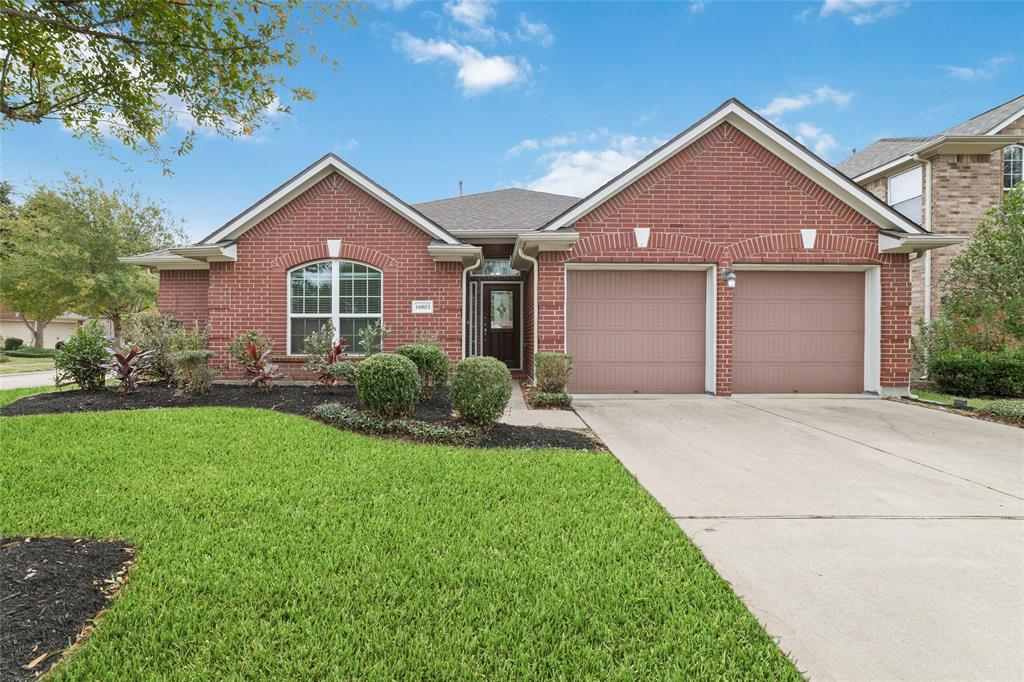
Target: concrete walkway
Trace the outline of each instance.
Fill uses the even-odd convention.
[[[532,410],[527,408],[519,381],[513,381],[512,391],[508,407],[500,421],[511,425],[526,426],[537,426],[551,428],[580,429],[586,429],[587,427],[577,414],[570,410]]]
[[[55,373],[54,369],[36,372],[24,372],[0,375],[0,390],[16,388],[26,388],[44,386],[50,386],[54,385]]]
[[[578,400],[574,405],[584,420],[672,516],[810,680],[1024,680],[1024,430],[915,406],[879,400],[745,397],[740,399]]]

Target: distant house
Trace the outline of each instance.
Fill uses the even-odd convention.
[[[75,313],[67,312],[49,322],[44,330],[44,348],[54,348],[58,342],[66,341],[88,318]],[[26,346],[33,346],[33,336],[20,315],[0,305],[0,336],[5,338],[14,337],[22,339]]]
[[[1021,181],[1024,173],[1024,99],[1022,95],[939,133],[921,137],[882,138],[837,165],[839,170],[934,234],[972,234],[988,210],[1000,203],[1002,193]],[[956,246],[933,253],[929,251],[911,261],[913,292],[911,311],[913,319],[931,320],[938,315],[942,304],[941,279],[949,261],[963,246]]]
[[[910,257],[965,238],[930,235],[915,220],[892,208],[740,102],[731,99],[584,199],[511,189],[409,205],[332,153],[320,159],[196,244],[122,259],[160,272],[159,308],[183,321],[209,324],[213,364],[225,379],[242,375],[225,350],[233,337],[255,328],[276,338],[276,359],[290,376],[301,379],[305,337],[329,321],[355,354],[359,330],[379,320],[392,329],[385,350],[427,334],[437,338],[453,360],[476,355],[496,356],[522,377],[532,376],[535,351],[569,352],[576,359],[572,390],[577,393],[854,393],[899,394],[908,392],[911,372]]]

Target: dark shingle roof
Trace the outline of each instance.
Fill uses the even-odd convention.
[[[579,201],[576,197],[546,193],[516,188],[505,189],[415,204],[413,207],[447,230],[456,232],[476,230],[516,230],[529,231],[537,229]]]
[[[835,166],[843,173],[852,178],[897,159],[929,141],[943,135],[985,135],[1001,122],[1024,109],[1024,94],[935,135],[926,137],[882,138]]]

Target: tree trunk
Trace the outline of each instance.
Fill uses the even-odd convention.
[[[111,322],[112,333],[114,340],[120,341],[122,332],[122,318],[120,314],[115,313],[108,316],[109,321]]]
[[[44,331],[49,322],[50,321],[37,320],[35,324],[35,329],[33,333],[34,348],[40,350],[44,348]]]

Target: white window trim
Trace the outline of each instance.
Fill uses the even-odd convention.
[[[1001,160],[1001,165],[1000,182],[1003,186],[1001,191],[1008,192],[1016,185],[1011,185],[1011,187],[1006,187],[1005,184],[1006,173],[1005,166],[1006,161],[1005,158],[1006,150],[1015,148],[1021,150],[1022,158],[1021,165],[1022,163],[1022,179],[1017,181],[1019,182],[1024,181],[1024,145],[1014,144],[1016,145],[1009,145],[1003,148],[1003,157]]]
[[[366,263],[349,259],[331,258],[306,262],[289,269],[285,274],[287,295],[286,300],[286,339],[287,355],[291,357],[307,357],[305,353],[292,353],[291,335],[292,319],[317,319],[327,317],[331,320],[334,330],[334,341],[340,339],[340,319],[375,319],[384,324],[385,275],[383,270]],[[377,314],[341,314],[338,295],[340,274],[340,265],[345,262],[364,266],[381,274],[381,312]],[[313,265],[326,262],[331,264],[331,313],[326,315],[319,313],[291,313],[292,292],[291,285],[292,273]],[[345,356],[362,357],[362,353],[345,352]]]

